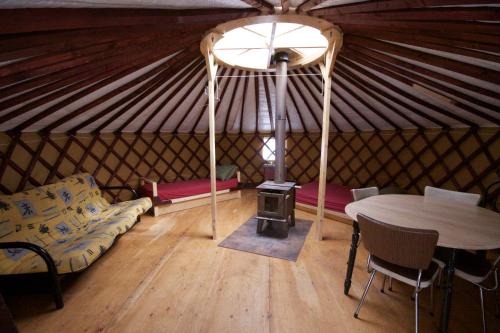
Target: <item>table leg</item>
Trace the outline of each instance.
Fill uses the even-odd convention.
[[[357,222],[353,220],[353,230],[350,250],[349,253],[349,257],[347,265],[347,270],[344,285],[344,295],[348,295],[351,284],[351,279],[355,262],[355,261],[357,250],[359,239],[359,226]]]
[[[456,249],[450,249],[448,260],[444,269],[444,274],[445,279],[443,288],[444,300],[442,309],[441,320],[441,333],[447,333],[451,309],[453,288],[453,281],[455,270],[456,253]]]

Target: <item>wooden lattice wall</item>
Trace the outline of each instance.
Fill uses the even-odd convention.
[[[169,181],[209,176],[208,136],[159,134],[112,134],[68,136],[63,134],[54,134],[47,136],[36,134],[11,135],[0,133],[0,192],[11,193],[54,181],[61,177],[80,172],[91,172],[101,185],[128,183],[136,187],[140,177]],[[331,134],[327,181],[358,187],[372,185],[385,186],[393,184],[406,189],[413,193],[422,193],[425,184],[471,192],[482,192],[487,185],[500,177],[500,131],[496,129],[465,129],[445,131],[438,130],[347,133]],[[217,139],[217,153],[218,163],[233,163],[238,165],[242,173],[242,181],[248,184],[255,184],[263,180],[261,149],[266,142],[266,135],[220,135]],[[316,134],[293,134],[287,138],[287,162],[290,177],[302,184],[318,178],[320,136]]]

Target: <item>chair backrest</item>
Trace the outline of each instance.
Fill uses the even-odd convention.
[[[460,202],[464,204],[473,205],[478,205],[482,196],[479,194],[462,192],[447,190],[442,189],[429,186],[426,186],[424,190],[424,196],[428,198],[443,199],[456,201]]]
[[[499,212],[500,211],[498,203],[500,195],[500,180],[494,182],[488,186],[483,194],[483,198],[481,201],[480,206],[491,209],[497,212]]]
[[[433,230],[407,228],[392,225],[373,219],[362,214],[358,214],[357,218],[362,236],[362,242],[370,254],[390,263],[409,268],[423,270],[428,268],[432,259],[439,235],[437,231]]]
[[[352,196],[354,201],[358,201],[365,198],[377,195],[379,195],[379,189],[376,187],[369,187],[367,188],[351,189]]]

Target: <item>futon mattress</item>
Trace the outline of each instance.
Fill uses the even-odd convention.
[[[201,194],[210,193],[211,189],[210,184],[210,179],[196,179],[194,180],[178,181],[170,183],[158,183],[157,187],[158,189],[158,196],[161,201],[166,201],[174,199],[192,196]],[[238,187],[238,181],[236,177],[228,180],[216,180],[216,187],[217,191],[232,189]],[[142,196],[153,197],[152,184],[146,183],[141,188]]]
[[[335,184],[326,184],[325,201],[325,208],[331,210],[344,213],[345,207],[348,203],[352,202],[352,196],[349,188],[341,185]],[[296,200],[297,202],[314,206],[317,206],[318,194],[318,182],[313,182],[306,184],[302,185],[301,188],[296,190]]]

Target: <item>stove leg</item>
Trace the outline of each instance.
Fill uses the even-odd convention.
[[[263,226],[264,220],[260,219],[258,219],[257,228],[257,232],[258,234],[262,233]]]

